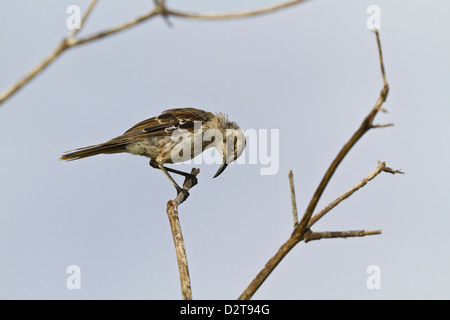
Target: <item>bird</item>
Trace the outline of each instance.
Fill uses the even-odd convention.
[[[222,157],[222,164],[213,178],[217,177],[224,171],[228,164],[240,157],[246,146],[246,140],[242,129],[225,114],[208,112],[203,110],[189,107],[175,108],[164,111],[159,115],[137,123],[123,134],[104,143],[71,150],[64,153],[58,160],[70,161],[102,154],[127,153],[143,156],[150,158],[149,166],[161,170],[168,178],[178,193],[183,192],[186,199],[189,195],[188,191],[180,187],[168,172],[170,172],[187,177],[193,177],[189,173],[173,169],[163,165],[177,163],[192,159],[210,147],[216,148]]]

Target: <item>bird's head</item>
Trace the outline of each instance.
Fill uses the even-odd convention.
[[[241,156],[246,146],[246,141],[245,136],[243,132],[235,122],[229,121],[228,117],[219,113],[218,117],[220,126],[223,133],[223,141],[217,143],[216,147],[222,155],[223,161],[221,166],[217,172],[214,176],[215,179],[218,176],[224,171],[228,164],[234,161]]]

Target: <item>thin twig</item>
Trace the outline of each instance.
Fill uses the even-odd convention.
[[[38,74],[44,70],[64,52],[68,49],[84,44],[104,38],[128,29],[141,23],[157,15],[162,15],[170,26],[169,16],[173,15],[179,17],[195,19],[206,19],[210,20],[240,18],[254,16],[279,10],[305,1],[307,0],[299,0],[291,1],[260,9],[231,13],[226,13],[222,14],[218,13],[188,13],[167,9],[165,5],[165,0],[156,1],[156,6],[147,13],[132,20],[93,34],[77,39],[76,38],[82,27],[91,13],[98,0],[93,0],[82,18],[80,25],[80,29],[76,29],[59,44],[54,51],[49,54],[46,58],[28,72],[25,76],[2,92],[0,92],[0,105],[22,88]]]
[[[403,174],[405,173],[399,170],[397,170],[387,167],[386,167],[382,170],[385,172],[387,172],[393,174]]]
[[[393,126],[395,125],[392,123],[388,123],[386,124],[375,124],[370,127],[373,128],[383,128]]]
[[[67,49],[71,47],[70,42],[81,29],[84,25],[88,17],[92,11],[94,7],[98,0],[93,0],[85,13],[82,18],[79,29],[74,29],[71,35],[61,41],[61,42],[53,52],[48,55],[45,59],[30,71],[21,79],[10,87],[0,94],[0,105],[7,99],[19,90],[26,84],[33,79],[36,75],[40,73],[48,67],[58,57]]]
[[[31,70],[28,74],[26,74],[23,78],[0,94],[0,105],[7,99],[15,93],[31,80],[38,74],[41,72],[63,52],[67,48],[67,44],[65,38],[56,49],[49,55],[38,65]]]
[[[155,5],[160,12],[169,28],[170,27],[174,26],[173,25],[170,21],[169,18],[169,14],[168,16],[166,5],[165,7],[166,0],[154,0]]]
[[[308,0],[294,0],[263,8],[254,10],[242,11],[227,13],[190,13],[173,10],[166,8],[166,13],[170,15],[184,18],[199,19],[211,20],[224,19],[232,19],[253,16],[270,13],[279,10],[307,1]]]
[[[382,48],[380,38],[378,29],[374,29],[376,30],[374,31],[376,35],[377,44],[379,55],[380,65],[383,82],[384,86],[388,86],[387,82],[384,64],[382,52]]]
[[[85,24],[87,19],[90,15],[93,9],[97,2],[97,0],[92,0],[89,6],[81,20],[79,28],[75,28],[70,36],[70,37],[74,38],[83,27]]]
[[[341,202],[349,197],[354,193],[366,185],[370,181],[375,178],[378,174],[384,171],[392,173],[404,173],[400,171],[387,168],[385,162],[378,161],[378,167],[374,170],[366,177],[346,192],[340,196],[317,213],[313,216],[311,218],[309,222],[307,227],[309,228],[313,225],[327,213],[335,207]]]
[[[175,248],[179,270],[181,286],[182,296],[182,300],[192,300],[192,295],[190,279],[186,252],[180,223],[178,215],[178,207],[185,199],[185,194],[180,191],[174,200],[169,200],[167,204],[167,213],[169,220]],[[183,187],[187,191],[197,183],[196,177],[199,173],[199,169],[193,168],[191,172],[192,177],[186,177]]]
[[[315,192],[300,222],[295,228],[289,239],[284,243],[270,260],[266,264],[240,296],[238,299],[243,300],[250,299],[275,268],[291,249],[298,243],[303,240],[305,233],[309,231],[308,226],[313,213],[325,189],[336,170],[339,165],[351,149],[364,134],[372,128],[374,118],[387,98],[389,87],[386,81],[386,78],[378,30],[375,30],[378,48],[383,81],[383,88],[380,93],[379,97],[371,111],[363,121],[359,128],[342,148],[327,170]]]
[[[375,30],[379,52],[380,61],[384,86],[377,101],[368,116],[363,121],[359,128],[340,151],[326,172],[307,208],[305,213],[295,233],[300,240],[305,231],[315,208],[328,183],[339,165],[351,149],[364,134],[372,128],[374,118],[380,110],[382,105],[386,100],[389,91],[389,87],[386,81],[386,78],[383,61],[381,47],[378,30]]]
[[[292,210],[294,227],[296,227],[298,223],[298,215],[296,203],[295,189],[294,184],[293,177],[293,173],[291,169],[289,172],[289,174],[290,188],[291,192]]]
[[[160,10],[155,8],[143,15],[126,22],[110,28],[106,30],[99,32],[95,33],[91,35],[76,39],[70,42],[70,46],[72,47],[88,43],[97,40],[104,38],[128,29],[137,25],[147,20],[160,14]]]
[[[354,230],[350,231],[337,231],[315,232],[310,232],[305,234],[304,241],[307,242],[315,240],[317,240],[329,238],[341,238],[356,237],[360,237],[372,235],[378,235],[382,233],[381,230],[368,230],[370,231],[362,230]]]

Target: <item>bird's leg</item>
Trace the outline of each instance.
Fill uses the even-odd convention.
[[[195,185],[196,185],[198,181],[196,177],[196,176],[186,172],[177,170],[171,168],[165,167],[163,167],[166,171],[171,172],[176,174],[181,175],[192,180],[192,184]]]
[[[181,192],[184,194],[185,198],[185,200],[188,198],[189,194],[190,193],[186,190],[180,187],[176,182],[171,176],[166,169],[170,169],[171,168],[166,168],[156,161],[153,160],[153,159],[150,161],[150,165],[154,168],[160,169],[168,178],[176,189],[177,190],[177,194]]]
[[[168,172],[171,172],[176,174],[181,175],[187,178],[189,178],[193,180],[193,185],[196,185],[197,183],[197,177],[189,173],[182,171],[181,171],[167,167],[163,167],[165,166],[162,167]],[[150,160],[150,164],[153,168],[160,169],[158,165],[159,164],[158,162],[154,160]]]

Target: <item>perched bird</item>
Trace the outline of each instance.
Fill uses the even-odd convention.
[[[164,111],[158,116],[139,122],[122,135],[101,144],[81,148],[66,152],[59,160],[75,160],[100,154],[127,153],[144,156],[150,158],[150,166],[162,170],[174,186],[178,193],[183,192],[186,198],[189,194],[177,184],[168,172],[179,174],[185,176],[191,176],[188,173],[163,166],[163,164],[177,163],[192,159],[208,148],[215,147],[222,156],[223,160],[221,165],[214,178],[220,175],[230,163],[237,159],[242,153],[246,145],[246,140],[242,131],[236,123],[229,120],[228,116],[221,113],[215,114],[195,108],[177,108]]]

